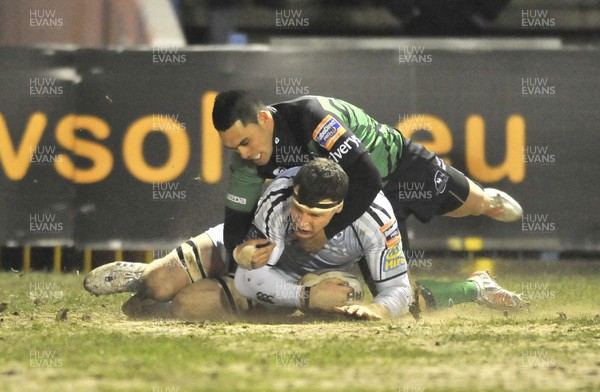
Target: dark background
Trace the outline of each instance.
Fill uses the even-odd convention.
[[[301,44],[287,39],[267,45],[247,46],[234,51],[187,48],[178,51],[186,57],[177,64],[155,64],[152,50],[115,50],[97,49],[63,50],[0,48],[0,86],[0,112],[9,128],[13,146],[20,142],[29,117],[35,112],[44,113],[48,120],[40,145],[56,146],[56,151],[75,157],[56,143],[55,126],[66,115],[76,113],[97,116],[110,126],[110,137],[96,142],[111,150],[115,164],[108,178],[93,184],[74,184],[57,173],[53,165],[32,165],[23,180],[9,181],[4,170],[0,170],[0,243],[12,245],[62,244],[80,247],[142,249],[172,246],[222,220],[228,153],[224,152],[222,181],[211,185],[201,180],[202,113],[200,103],[205,93],[235,88],[250,88],[268,103],[295,98],[276,89],[277,80],[294,80],[309,94],[334,96],[354,103],[380,121],[395,125],[402,115],[430,114],[443,120],[453,135],[453,149],[448,156],[458,169],[470,175],[465,164],[465,123],[472,114],[484,118],[486,129],[486,158],[490,166],[504,161],[505,127],[509,115],[520,115],[525,119],[526,146],[544,146],[556,157],[553,165],[526,164],[524,182],[513,183],[507,179],[483,185],[504,189],[522,203],[526,214],[543,214],[555,229],[524,231],[520,222],[507,224],[476,217],[462,219],[438,218],[426,226],[412,220],[410,227],[414,245],[422,249],[447,249],[450,237],[483,237],[486,249],[569,251],[596,251],[600,248],[599,221],[592,205],[600,189],[596,176],[600,165],[596,155],[598,114],[600,52],[584,47],[565,47],[554,49],[511,48],[500,45],[493,49],[481,46],[466,50],[428,41],[392,40],[364,45],[358,40]],[[129,126],[141,117],[154,114],[174,114],[185,126],[191,150],[189,162],[175,182],[187,194],[183,201],[153,201],[152,184],[137,180],[123,164],[123,139]],[[53,74],[65,92],[59,97],[36,97],[29,95],[29,78]],[[144,140],[145,161],[157,166],[164,162],[169,152],[165,137],[157,132]],[[44,235],[29,230],[30,214],[52,214],[65,225],[62,232]],[[556,94],[524,96],[521,89],[522,78],[546,78]],[[431,61],[401,65],[398,55],[406,48],[421,48]],[[93,135],[82,131],[78,137],[94,141]],[[82,167],[90,163],[80,158],[76,163]],[[423,141],[427,141],[427,134],[420,133]]]

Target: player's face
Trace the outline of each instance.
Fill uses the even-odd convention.
[[[329,223],[335,214],[341,211],[342,207],[341,206],[336,209],[325,211],[318,211],[305,209],[295,203],[292,203],[291,212],[291,218],[296,236],[300,238],[312,238],[324,229]]]
[[[219,132],[220,137],[223,144],[226,148],[232,149],[239,153],[242,159],[249,160],[260,166],[267,164],[272,154],[272,139],[273,135],[272,122],[272,117],[265,111],[261,111],[258,116],[258,124],[247,124],[245,127],[240,120],[236,121],[230,128],[223,132]]]

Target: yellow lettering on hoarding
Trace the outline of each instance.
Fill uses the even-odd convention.
[[[158,182],[165,182],[170,181],[178,177],[185,169],[188,163],[190,152],[190,143],[185,128],[178,121],[168,118],[162,118],[160,126],[157,126],[154,116],[150,115],[137,120],[127,129],[123,144],[123,158],[126,166],[132,175],[139,180],[147,183]],[[154,167],[149,165],[146,161],[143,154],[143,144],[146,137],[150,132],[160,132],[166,136],[169,146],[169,156],[166,162],[160,167]]]
[[[410,138],[416,131],[427,132],[431,135],[431,141],[419,141],[425,148],[443,158],[446,163],[451,164],[451,160],[446,155],[450,153],[453,147],[453,140],[452,135],[448,127],[444,121],[436,116],[424,114],[417,114],[408,116],[402,121],[397,124],[397,129],[399,129],[405,137]]]
[[[201,142],[201,177],[204,182],[210,184],[217,183],[221,180],[222,174],[222,144],[218,132],[214,127],[212,119],[212,111],[214,106],[214,102],[217,92],[209,91],[202,95],[201,110],[202,123],[201,128],[202,139]]]
[[[110,129],[107,123],[98,117],[86,115],[67,115],[60,120],[56,127],[56,139],[59,145],[78,156],[89,159],[92,163],[91,167],[83,169],[77,167],[71,158],[63,154],[59,155],[60,159],[55,162],[55,167],[58,173],[64,177],[76,183],[87,184],[98,182],[106,178],[112,170],[113,166],[113,157],[111,151],[106,147],[97,143],[77,137],[77,132],[82,129],[89,131],[94,137],[100,140],[106,139],[110,134]]]
[[[47,124],[47,119],[45,114],[40,112],[35,112],[30,118],[28,122],[20,144],[15,148],[5,121],[3,116],[0,112],[0,162],[8,178],[14,181],[21,180],[26,174],[29,168],[31,159],[35,152]]]
[[[185,125],[168,116],[151,114],[138,119],[125,131],[122,147],[123,158],[126,168],[134,178],[147,183],[171,181],[183,173],[189,162],[191,150],[190,139]],[[90,160],[92,164],[83,168],[77,167],[74,157],[63,153],[54,163],[56,171],[62,176],[76,183],[86,184],[99,182],[107,178],[114,168],[113,150],[98,141],[109,138],[111,131],[109,126],[103,119],[94,116],[69,114],[60,119],[56,126],[56,141],[59,146],[75,155]],[[507,179],[514,183],[522,183],[525,177],[525,163],[523,159],[523,150],[525,146],[525,120],[521,115],[515,114],[506,119],[505,156],[501,163],[493,165],[488,162],[486,154],[486,137],[485,122],[480,115],[468,116],[465,126],[465,155],[466,173],[475,180],[491,183]],[[9,179],[14,181],[23,180],[29,169],[32,158],[48,123],[45,113],[35,112],[30,117],[20,142],[12,139],[3,116],[0,112],[0,163]],[[212,123],[212,110],[217,92],[207,91],[201,96],[200,147],[200,175],[204,183],[213,184],[222,180],[222,146],[219,136]],[[426,132],[431,136],[431,140],[420,142],[429,150],[440,156],[450,163],[447,157],[453,150],[453,137],[446,123],[435,115],[411,115],[396,125],[405,137],[413,137],[417,131]],[[169,150],[166,162],[157,167],[149,164],[144,157],[144,141],[150,132],[160,132],[166,139]],[[96,140],[89,140],[77,136],[81,129],[88,131]]]
[[[497,182],[506,177],[514,183],[519,183],[523,182],[525,175],[525,164],[523,158],[523,152],[525,145],[525,122],[522,116],[518,115],[512,115],[508,118],[506,128],[505,157],[503,162],[494,166],[489,165],[486,158],[485,125],[483,118],[478,115],[470,115],[466,122],[466,164],[468,171],[473,178],[480,181],[490,183]]]

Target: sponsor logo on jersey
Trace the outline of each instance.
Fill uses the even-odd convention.
[[[443,193],[446,189],[446,185],[449,177],[447,173],[438,170],[435,174],[434,179],[435,186],[437,193],[438,194],[439,194]]]
[[[390,249],[391,248],[399,243],[401,239],[400,233],[398,227],[397,220],[394,218],[387,223],[381,227],[379,229],[382,234],[385,238],[386,244],[386,248]]]
[[[227,194],[227,200],[228,200],[234,203],[245,205],[247,202],[246,198],[244,198],[231,194]]]
[[[395,269],[400,267],[406,264],[406,260],[403,252],[399,243],[393,247],[385,251],[382,260],[382,272],[388,272]]]
[[[313,133],[313,139],[326,149],[330,150],[338,139],[347,131],[332,115],[327,115],[316,128]]]
[[[258,292],[256,296],[259,301],[271,304],[275,304],[274,299],[273,301],[274,297],[271,295],[270,295],[260,292]]]
[[[272,171],[274,172],[272,172],[274,176],[277,176],[286,170],[288,170],[284,167],[277,167],[277,168]]]
[[[361,142],[359,138],[354,134],[352,137],[346,140],[334,151],[330,152],[330,158],[338,163],[341,158],[347,153],[353,150],[353,147],[359,147]]]
[[[441,170],[437,170],[434,176],[434,182],[437,194],[441,194],[446,190],[446,186],[449,176],[446,169],[447,167],[445,163],[441,158],[436,156],[436,161],[437,165],[441,168]]]
[[[338,241],[343,240],[344,233],[343,231],[338,233],[331,239],[334,241]]]

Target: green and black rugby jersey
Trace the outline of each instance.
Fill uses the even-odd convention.
[[[264,179],[273,178],[281,172],[289,168],[302,165],[315,157],[325,157],[333,160],[340,164],[348,174],[350,181],[350,188],[342,213],[336,215],[325,231],[329,237],[342,230],[363,214],[396,168],[402,153],[403,139],[399,131],[387,125],[379,123],[358,107],[339,99],[316,96],[304,96],[290,101],[274,104],[269,107],[274,119],[273,152],[269,162],[263,166],[257,166],[252,162],[241,159],[238,154],[232,154],[232,158],[226,206],[230,213],[226,211],[225,228],[226,244],[233,245],[227,238],[232,231],[228,229],[228,224],[248,226],[247,218],[242,222],[235,222],[230,212],[252,213],[261,194]],[[234,214],[236,221],[241,219],[241,214]],[[241,242],[242,238],[236,238]]]

